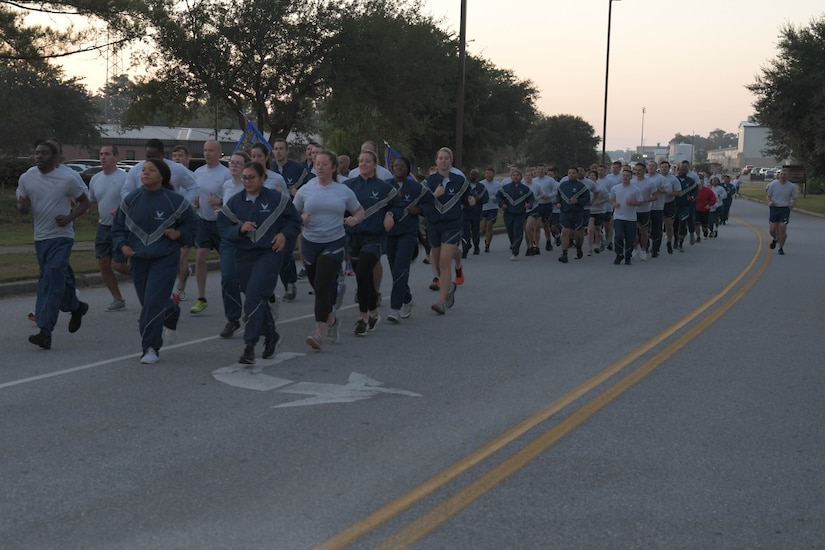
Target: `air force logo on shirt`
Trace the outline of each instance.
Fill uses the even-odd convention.
[[[165,221],[166,217],[164,212],[162,211],[156,211],[155,214],[155,220],[160,221]]]
[[[261,207],[260,212],[263,213],[268,213],[270,212],[269,205],[268,203],[261,203]]]
[[[376,199],[376,200],[379,198],[378,191],[374,191],[372,192],[371,193],[371,198]]]

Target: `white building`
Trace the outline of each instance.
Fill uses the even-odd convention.
[[[737,158],[738,165],[730,167],[740,169],[748,165],[753,165],[763,167],[771,167],[782,164],[782,159],[777,159],[773,157],[767,157],[762,151],[768,147],[768,128],[757,122],[752,116],[748,120],[740,123],[738,131]]]

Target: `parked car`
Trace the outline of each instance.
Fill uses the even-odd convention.
[[[69,164],[79,165],[83,166],[80,171],[92,166],[100,166],[100,161],[96,159],[75,159],[71,160],[67,160],[64,164],[71,165]]]
[[[69,163],[63,163],[63,165],[74,170],[79,173],[80,173],[86,169],[87,167],[86,165],[72,162],[67,162]]]
[[[742,170],[742,175],[750,175],[755,167],[754,165],[746,165]]]
[[[94,175],[103,170],[103,166],[91,166],[80,172],[80,175],[83,180],[88,186],[91,179]]]
[[[776,173],[782,169],[782,166],[777,166],[767,170],[765,176],[766,180],[768,179],[772,179],[776,177]]]

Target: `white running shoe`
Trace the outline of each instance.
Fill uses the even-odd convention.
[[[647,254],[644,250],[639,253],[639,257],[640,261],[646,261],[647,259]]]
[[[154,364],[158,362],[158,353],[152,348],[148,348],[144,354],[141,358],[140,362],[143,364]]]
[[[176,330],[164,327],[163,332],[163,343],[166,345],[170,345],[174,343],[177,339],[177,332]]]
[[[402,319],[406,319],[410,317],[412,313],[413,305],[411,301],[410,303],[408,303],[402,304],[401,313],[400,311],[400,316]]]

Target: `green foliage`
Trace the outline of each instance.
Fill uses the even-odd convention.
[[[126,18],[114,18],[111,23],[123,32],[143,26],[145,37],[155,45],[156,50],[147,52],[139,60],[148,70],[148,77],[138,81],[134,91],[136,102],[125,117],[131,126],[159,114],[167,120],[190,116],[192,111],[214,100],[225,102],[242,127],[245,115],[253,119],[261,130],[281,137],[308,121],[315,102],[325,89],[328,68],[325,62],[326,55],[334,46],[334,36],[342,8],[330,0],[255,0],[233,3],[215,0],[185,3],[150,0],[142,8],[131,11]]]
[[[418,2],[388,2],[368,0],[359,4],[342,18],[336,47],[328,56],[332,77],[324,107],[325,127],[323,131],[325,141],[342,150],[356,150],[364,139],[387,140],[396,149],[411,157],[416,164],[430,164],[438,148],[455,143],[455,100],[458,83],[458,44],[455,37],[442,31],[430,17],[421,15]],[[465,71],[464,141],[463,156],[466,165],[493,163],[502,153],[503,142],[520,141],[536,114],[534,103],[537,92],[532,83],[517,80],[511,71],[498,69],[485,59],[468,56]]]
[[[600,159],[596,149],[601,139],[595,135],[595,128],[580,117],[571,115],[558,115],[539,119],[528,132],[523,149],[529,164],[544,163],[555,165],[563,173],[571,166],[581,165],[588,166]]]
[[[364,139],[387,140],[397,150],[422,162],[429,162],[437,148],[448,143],[442,135],[433,135],[433,127],[449,119],[450,105],[454,100],[456,85],[455,51],[448,35],[438,29],[429,18],[420,15],[414,7],[373,1],[361,4],[357,9],[347,11],[342,18],[336,44],[327,59],[330,69],[329,92],[323,104],[325,124],[323,132],[325,140],[342,150],[358,151]],[[432,140],[440,144],[433,149]],[[446,60],[452,61],[448,68]]]
[[[28,68],[5,67],[0,69],[0,103],[3,107],[3,123],[0,127],[0,156],[22,156],[30,154],[36,140],[57,136],[64,142],[89,144],[100,136],[95,123],[97,114],[92,100],[83,87],[76,79],[64,80],[61,70],[48,68],[38,71]]]
[[[19,177],[34,164],[33,158],[0,158],[0,189],[16,189]]]
[[[768,154],[781,158],[792,157],[802,164],[810,175],[825,176],[825,127],[822,123],[825,118],[825,15],[811,21],[810,26],[797,28],[789,23],[781,30],[777,46],[779,54],[764,69],[764,75],[756,77],[755,82],[746,87],[758,97],[754,105],[758,120],[770,129]]]
[[[58,29],[44,25],[27,23],[26,16],[31,10],[48,13],[67,13],[67,8],[56,3],[41,2],[12,2],[2,1],[0,8],[0,64],[10,67],[27,67],[42,71],[49,67],[48,59],[58,57],[71,52],[89,50],[84,44],[95,35],[93,30],[79,32],[71,27]]]

